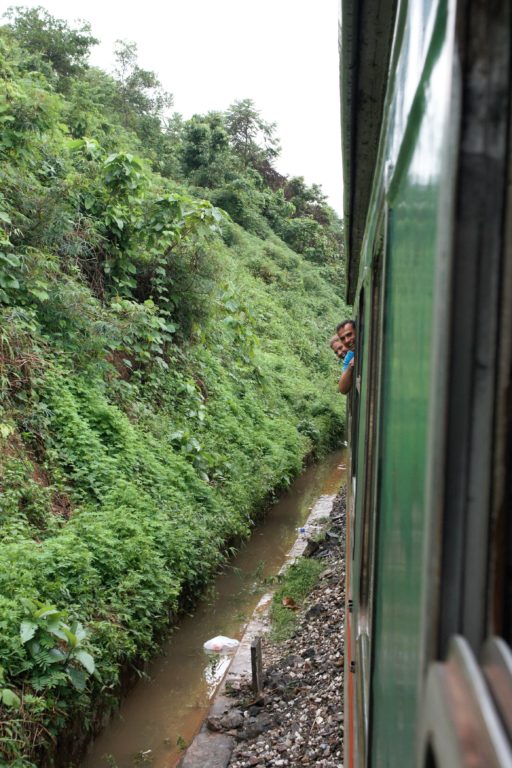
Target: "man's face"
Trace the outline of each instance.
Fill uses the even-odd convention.
[[[346,350],[354,350],[355,346],[355,328],[351,324],[347,323],[339,329],[338,334],[341,342]]]

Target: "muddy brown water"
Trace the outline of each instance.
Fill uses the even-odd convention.
[[[261,524],[254,529],[252,536],[214,581],[207,595],[198,605],[193,615],[183,617],[159,655],[150,663],[146,677],[140,680],[123,701],[120,709],[100,736],[93,743],[80,768],[173,768],[180,759],[183,746],[189,744],[207,713],[210,701],[229,663],[229,658],[207,655],[203,650],[203,642],[219,634],[240,639],[246,624],[266,588],[264,581],[278,572],[297,535],[297,528],[303,524],[319,496],[336,493],[344,476],[345,464],[343,451],[336,451],[319,463],[308,468],[270,510]]]

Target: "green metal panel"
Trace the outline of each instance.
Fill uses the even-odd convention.
[[[450,116],[450,85],[452,78],[451,26],[448,22],[447,3],[441,2],[414,96],[411,100],[406,121],[400,127],[401,136],[398,152],[396,137],[391,136],[389,156],[395,154],[396,167],[391,183],[385,306],[385,340],[381,421],[381,480],[379,494],[373,660],[371,700],[371,766],[413,766],[415,761],[416,718],[422,669],[422,583],[425,572],[425,535],[428,510],[425,503],[426,475],[428,470],[429,418],[431,387],[431,340],[434,324],[434,302],[438,233],[443,217],[440,201],[443,195],[446,126]],[[395,114],[407,99],[410,82],[397,82]],[[410,77],[411,71],[403,67],[403,78]]]
[[[434,237],[433,216],[421,231],[407,213],[415,205],[412,198],[397,207],[389,237],[392,255],[389,259],[386,342],[393,353],[384,360],[384,390],[382,418],[382,476],[380,493],[375,616],[375,643],[372,717],[374,740],[374,765],[388,766],[393,755],[397,765],[412,765],[417,675],[419,661],[421,618],[420,613],[423,543],[424,490],[427,436],[426,431],[430,361],[429,350],[433,272],[430,254]],[[419,278],[415,289],[410,283],[411,273]],[[424,199],[421,203],[427,213],[429,201]],[[422,248],[418,247],[418,234],[422,240]],[[431,199],[430,214],[434,213]]]

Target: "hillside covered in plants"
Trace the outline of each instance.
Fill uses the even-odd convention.
[[[318,188],[275,171],[279,148],[274,125],[265,122],[250,99],[237,102],[226,111],[184,119],[170,112],[172,97],[163,91],[155,74],[139,67],[134,44],[118,43],[116,72],[108,74],[87,64],[94,38],[86,22],[74,28],[40,10],[13,9],[0,29],[0,538],[0,763],[13,766],[63,765],[67,738],[80,742],[114,703],[129,669],[141,669],[181,607],[194,599],[274,494],[285,488],[307,460],[339,444],[343,407],[336,394],[336,362],[326,342],[343,313],[340,258],[341,224]]]

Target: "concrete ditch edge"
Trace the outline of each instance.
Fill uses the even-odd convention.
[[[245,629],[239,645],[212,699],[209,711],[198,732],[178,764],[178,768],[227,768],[235,745],[234,737],[224,733],[210,731],[205,723],[209,717],[220,717],[232,707],[232,699],[226,692],[226,688],[238,686],[242,680],[246,681],[251,679],[251,644],[255,637],[263,635],[270,629],[269,612],[273,594],[272,590],[263,595]],[[309,534],[320,532],[326,527],[326,519],[329,517],[336,494],[321,496],[314,505],[304,526]],[[299,535],[287,555],[279,573],[283,572],[294,562],[302,556],[308,545],[308,536]]]

